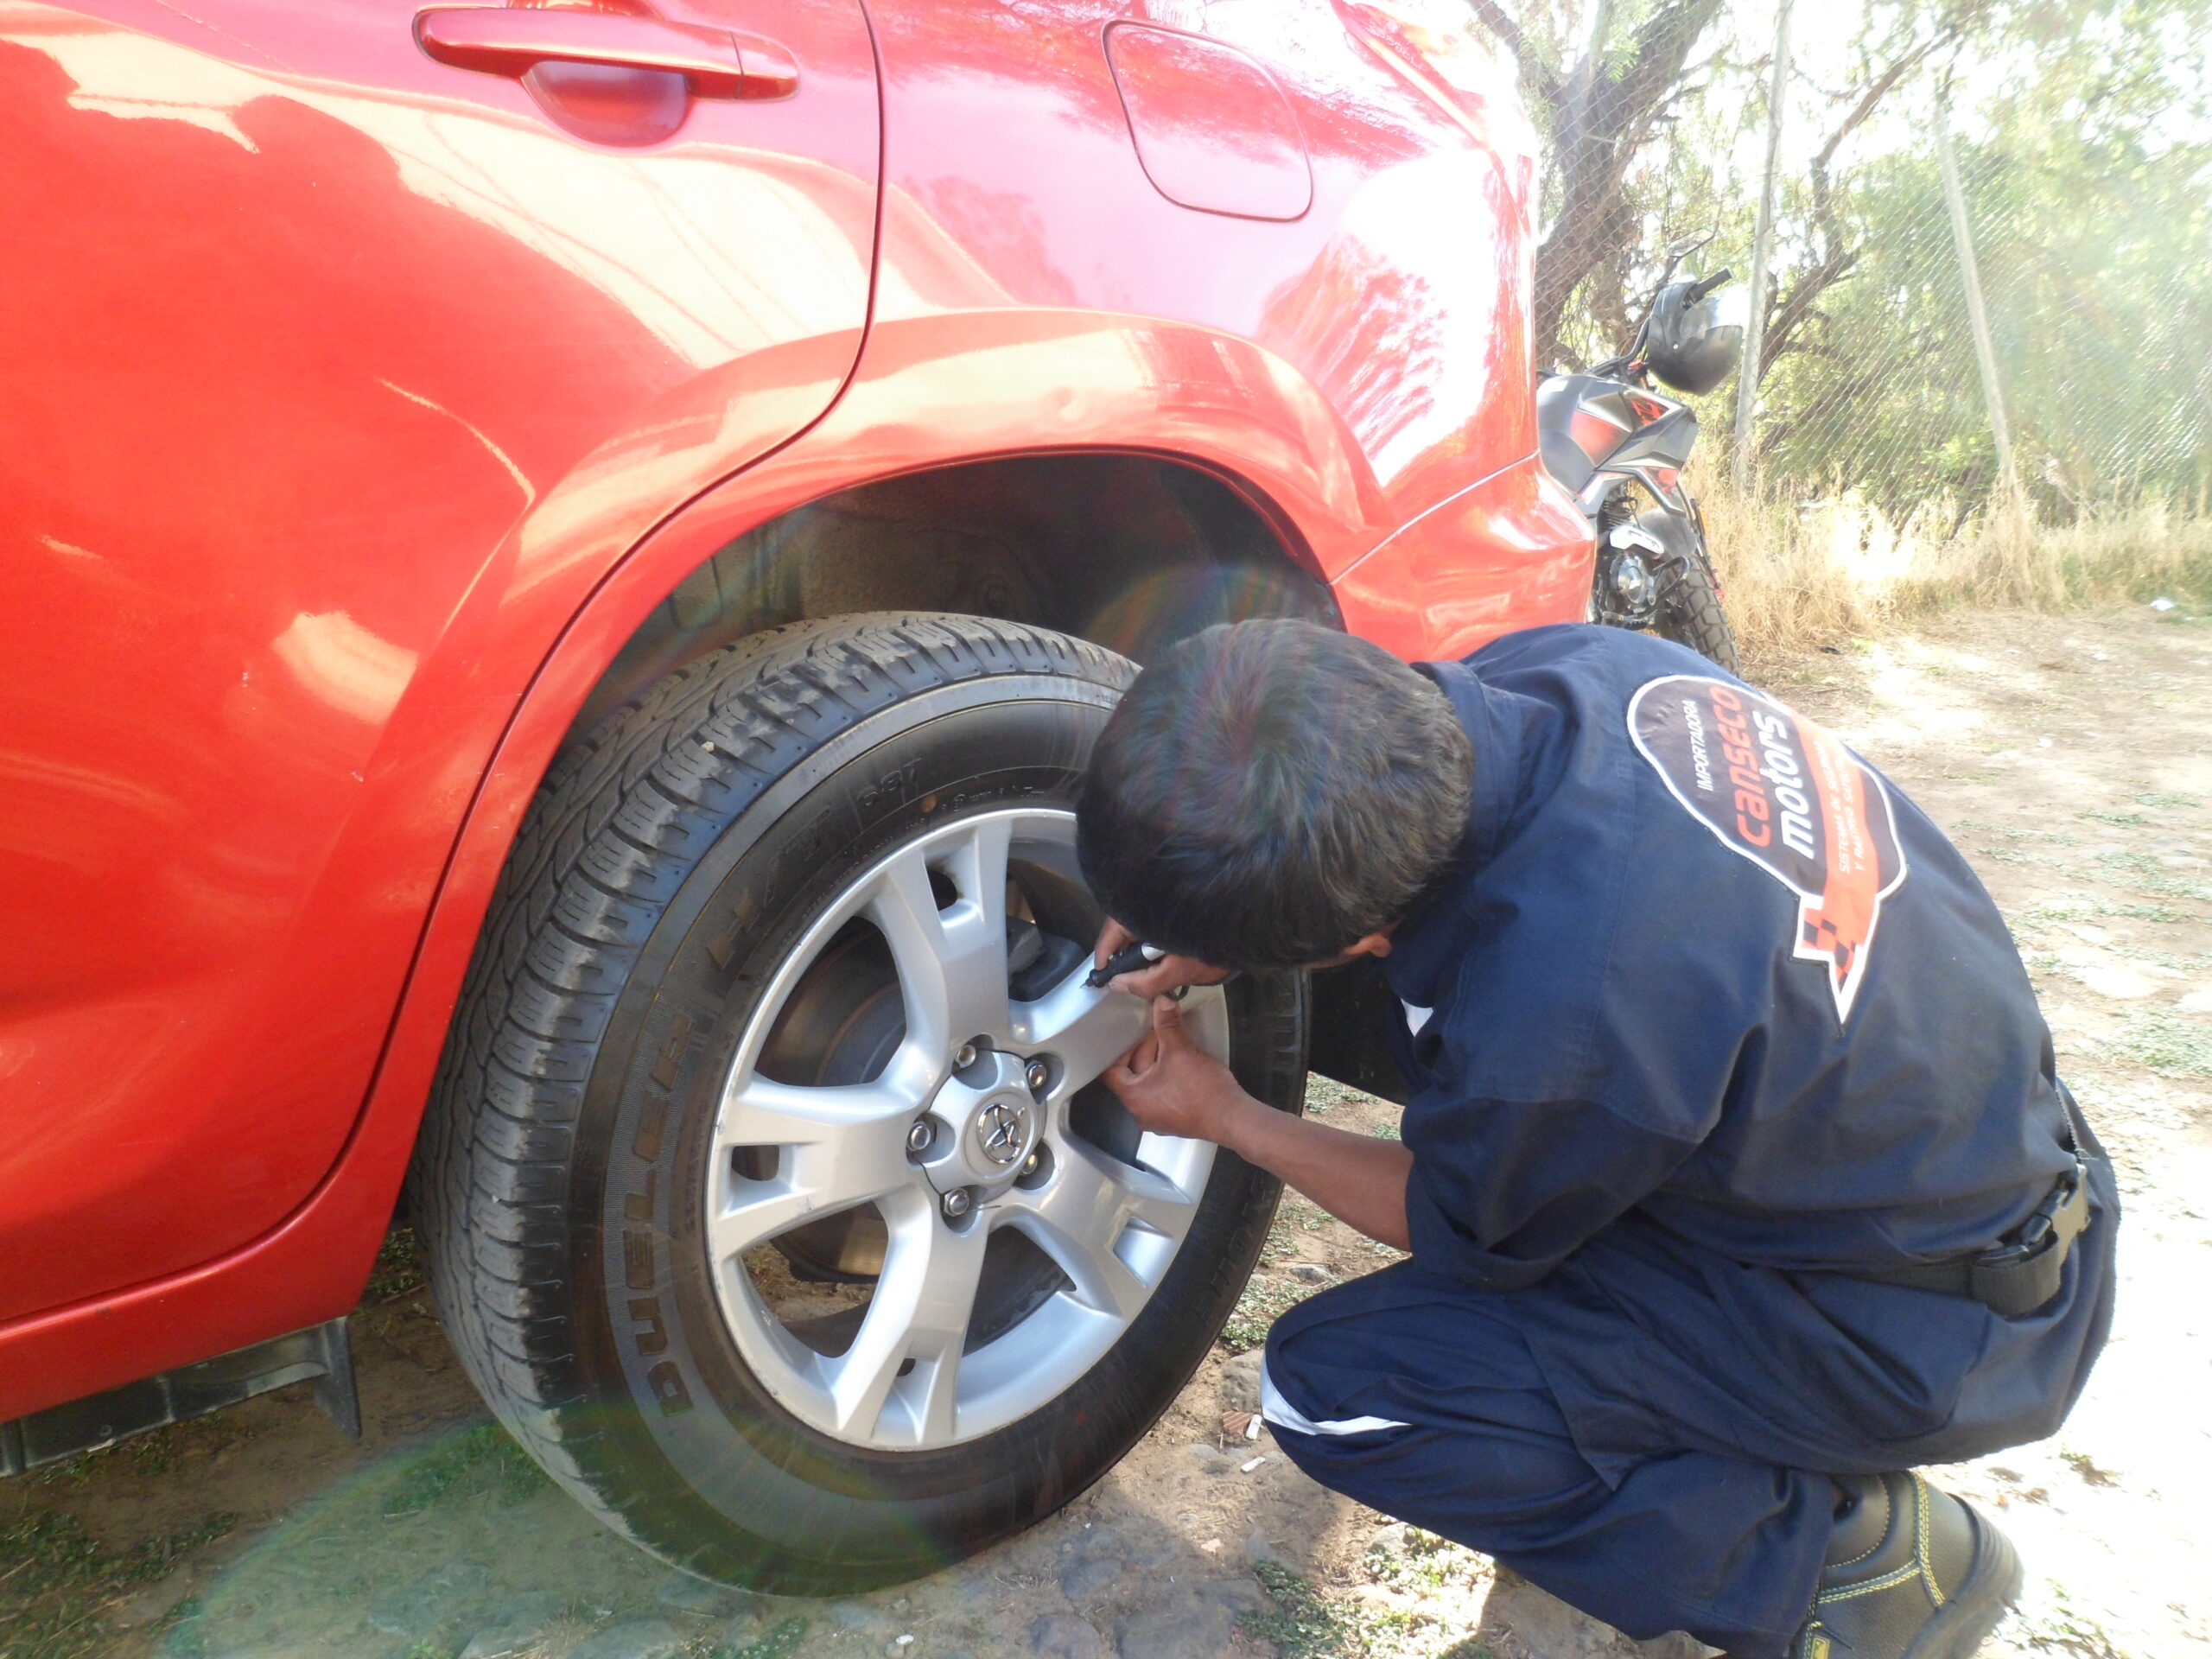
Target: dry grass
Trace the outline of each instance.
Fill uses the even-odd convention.
[[[1694,481],[1738,637],[1760,653],[1795,651],[1874,632],[1891,623],[1962,605],[2004,606],[2048,611],[2168,597],[2195,608],[2212,604],[2212,518],[2177,513],[2157,501],[2100,512],[2061,527],[2039,524],[2019,505],[2003,505],[1951,536],[1946,516],[1929,512],[1899,527],[1850,498],[1808,506],[1735,493],[1717,468]]]

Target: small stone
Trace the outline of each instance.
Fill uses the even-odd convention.
[[[2192,1014],[2212,1014],[2212,987],[2188,993],[2179,999],[2177,1007],[2180,1012]]]
[[[1227,1607],[1187,1593],[1177,1596],[1170,1604],[1132,1615],[1122,1625],[1117,1645],[1120,1659],[1216,1659],[1230,1649],[1234,1620]]]
[[[512,1595],[499,1604],[484,1627],[477,1631],[462,1650],[461,1659],[502,1659],[525,1652],[534,1645],[543,1627],[559,1614],[563,1603],[550,1592],[533,1591]]]
[[[868,1637],[887,1637],[897,1633],[897,1623],[887,1611],[866,1603],[854,1600],[839,1600],[821,1608],[819,1616],[824,1622],[849,1634]]]
[[[117,1630],[132,1629],[161,1618],[188,1595],[193,1574],[189,1567],[173,1573],[111,1608],[105,1616],[107,1623]]]
[[[656,1599],[664,1605],[681,1611],[709,1617],[726,1618],[747,1607],[754,1598],[750,1591],[721,1584],[679,1570],[671,1573],[657,1589]]]
[[[1059,1577],[1061,1591],[1071,1600],[1082,1600],[1101,1593],[1118,1581],[1126,1571],[1127,1562],[1118,1555],[1103,1553],[1078,1557],[1069,1563]]]
[[[902,1633],[887,1644],[884,1649],[887,1659],[906,1659],[913,1646],[915,1638],[912,1633]]]
[[[572,1650],[569,1659],[670,1659],[683,1643],[683,1638],[671,1624],[659,1618],[624,1620],[597,1633]]]
[[[2081,979],[2085,987],[2098,995],[2115,1000],[2135,1000],[2152,995],[2157,988],[2152,981],[2131,969],[2115,964],[2094,967],[2082,971]]]
[[[1256,1411],[1260,1409],[1260,1378],[1263,1360],[1263,1351],[1255,1350],[1224,1361],[1220,1370],[1218,1385],[1222,1408],[1225,1411]]]
[[[427,1570],[409,1586],[386,1590],[372,1600],[365,1616],[372,1627],[384,1633],[411,1640],[425,1640],[437,1633],[467,1601],[487,1590],[492,1579],[491,1568],[480,1563],[463,1560],[443,1563]]]
[[[1073,1615],[1056,1614],[1038,1618],[1029,1626],[1028,1650],[1050,1659],[1108,1659],[1108,1650],[1103,1637],[1090,1624]]]
[[[1192,1592],[1202,1601],[1226,1609],[1233,1614],[1262,1611],[1269,1605],[1260,1586],[1251,1579],[1237,1578],[1201,1581],[1192,1585]]]
[[[1331,1282],[1332,1276],[1327,1268],[1313,1263],[1300,1262],[1290,1266],[1289,1272],[1293,1277],[1305,1283],[1315,1285],[1324,1285]]]

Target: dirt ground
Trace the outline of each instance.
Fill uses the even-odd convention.
[[[372,1659],[657,1659],[670,1654],[1184,1659],[1225,1653],[1534,1659],[1698,1651],[1670,1637],[1639,1648],[1472,1554],[1345,1503],[1303,1480],[1267,1438],[1238,1433],[1265,1320],[1318,1286],[1371,1269],[1390,1255],[1290,1198],[1236,1322],[1205,1366],[1135,1453],[1058,1517],[1020,1539],[904,1589],[841,1603],[764,1600],[675,1576],[602,1533],[488,1425],[431,1318],[402,1247],[391,1252],[354,1323],[366,1435],[345,1440],[296,1389],[0,1486],[0,1656],[339,1655]],[[1886,770],[1966,847],[2012,921],[2037,980],[2067,1074],[2116,1160],[2128,1208],[2118,1330],[2085,1399],[2059,1438],[1939,1474],[1999,1516],[2028,1561],[2030,1598],[1987,1652],[2212,1658],[2211,1299],[2205,1290],[2212,1218],[2212,620],[2140,611],[2089,618],[1967,615],[1839,651],[1755,666],[1752,676],[1836,729]],[[1395,1134],[1391,1108],[1317,1084],[1311,1103],[1332,1122]]]

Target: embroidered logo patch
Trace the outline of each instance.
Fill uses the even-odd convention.
[[[1647,682],[1630,701],[1627,717],[1630,737],[1677,799],[1726,845],[1765,869],[1800,899],[1793,956],[1823,964],[1840,1020],[1847,1020],[1864,974],[1883,902],[1904,882],[1907,871],[1889,798],[1880,779],[1827,730],[1763,695],[1705,677],[1677,675]]]

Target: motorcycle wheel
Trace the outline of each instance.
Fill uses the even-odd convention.
[[[414,1194],[437,1305],[463,1364],[501,1421],[555,1479],[619,1533],[695,1574],[792,1592],[845,1591],[913,1578],[1039,1521],[1103,1476],[1174,1398],[1231,1311],[1268,1232],[1276,1182],[1212,1145],[1143,1133],[1096,1077],[1144,1029],[1144,1003],[1083,983],[1099,917],[1073,858],[1073,804],[1092,741],[1135,669],[1109,651],[1037,628],[969,617],[880,614],[807,623],[753,637],[681,670],[557,762],[528,813],[485,926],[418,1148]],[[1185,1021],[1255,1096],[1294,1111],[1303,1097],[1305,991],[1301,975],[1250,975],[1189,997]]]
[[[1670,556],[1662,580],[1655,619],[1649,631],[1692,649],[1733,676],[1740,671],[1737,643],[1723,606],[1721,591],[1700,525],[1694,520],[1660,509],[1640,514],[1636,522],[1660,539]]]

